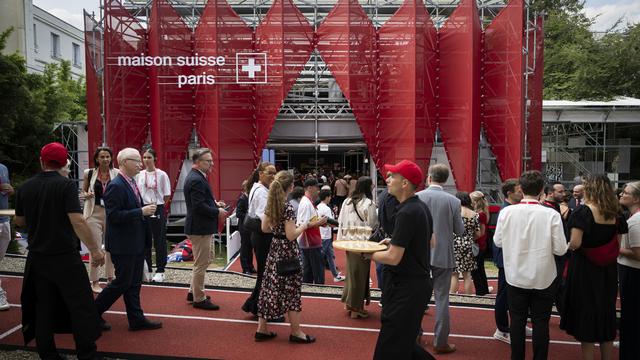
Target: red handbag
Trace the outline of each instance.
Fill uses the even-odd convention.
[[[619,252],[620,245],[619,240],[619,235],[616,226],[616,230],[611,240],[607,243],[598,247],[592,248],[583,248],[583,252],[589,261],[598,266],[606,266],[616,262]]]

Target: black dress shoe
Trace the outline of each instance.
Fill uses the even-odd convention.
[[[189,292],[187,296],[186,301],[190,303],[193,303],[194,299],[193,301],[193,293]],[[207,295],[206,298],[208,301],[209,299],[210,301],[211,297]]]
[[[143,323],[135,325],[130,325],[129,328],[130,331],[153,330],[162,328],[162,322],[158,322],[147,320],[146,319]]]
[[[289,340],[289,342],[294,343],[302,343],[304,344],[313,343],[316,341],[315,337],[311,336],[307,334],[304,339],[293,335],[290,335]]]
[[[272,323],[284,323],[286,321],[284,316],[281,317],[267,320],[267,322]]]
[[[200,302],[194,302],[193,305],[194,308],[206,310],[219,310],[220,308],[219,306],[211,302],[210,299],[206,299]]]
[[[254,336],[254,340],[257,342],[260,342],[272,339],[276,337],[277,335],[278,334],[274,332],[264,333],[260,332],[256,332]]]
[[[112,327],[111,326],[108,322],[107,323],[104,319],[100,318],[99,321],[99,327],[101,330],[102,331],[110,331]]]

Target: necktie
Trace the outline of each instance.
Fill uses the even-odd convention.
[[[138,188],[137,185],[133,179],[128,179],[130,185],[136,196],[136,202],[139,207],[141,207],[141,202],[140,193]]]

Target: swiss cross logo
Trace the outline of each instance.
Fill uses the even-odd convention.
[[[236,82],[240,84],[267,84],[267,57],[266,53],[236,53]]]

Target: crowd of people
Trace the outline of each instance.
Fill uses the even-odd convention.
[[[240,308],[258,320],[254,340],[261,343],[277,337],[268,323],[289,321],[289,343],[311,344],[317,340],[301,328],[302,283],[323,284],[326,266],[336,282],[344,281],[342,300],[347,316],[355,320],[370,316],[365,307],[370,304],[371,261],[375,262],[377,280],[381,290],[381,326],[373,358],[432,359],[431,351],[442,355],[458,350],[449,340],[450,327],[449,296],[456,293],[486,295],[494,290],[487,282],[483,256],[489,249],[488,225],[490,217],[487,198],[481,191],[449,193],[444,189],[451,172],[446,164],[430,165],[424,186],[424,171],[415,163],[405,160],[382,169],[387,187],[376,197],[374,180],[366,176],[310,174],[301,177],[262,161],[245,182],[236,209],[241,237],[240,258],[243,272],[256,275],[255,288]],[[153,150],[122,149],[117,155],[118,170],[113,167],[113,152],[104,146],[95,150],[94,167],[83,173],[82,209],[75,183],[68,178],[68,152],[61,143],[48,144],[41,149],[40,160],[43,171],[24,183],[16,193],[16,225],[27,229],[29,248],[22,291],[23,331],[25,343],[34,339],[41,358],[58,357],[53,334],[63,328],[73,333],[79,360],[96,357],[96,338],[112,328],[101,315],[123,296],[130,331],[159,329],[163,325],[146,317],[142,309],[140,291],[145,271],[153,271],[152,246],[156,255],[154,281],[163,282],[166,263],[165,208],[172,191],[167,174],[155,166],[156,154]],[[517,179],[507,179],[502,186],[504,203],[498,215],[493,241],[493,259],[499,271],[495,305],[496,339],[511,344],[511,359],[525,359],[525,337],[532,336],[534,359],[547,359],[549,344],[549,321],[554,303],[560,316],[560,327],[581,343],[583,359],[593,359],[597,348],[603,359],[612,359],[614,340],[619,333],[620,359],[635,359],[640,350],[640,233],[640,182],[627,183],[618,196],[605,175],[591,175],[575,186],[570,200],[562,183],[546,181],[539,171],[526,171]],[[203,147],[192,152],[193,166],[183,183],[187,214],[183,230],[193,244],[194,265],[186,301],[197,309],[213,311],[221,309],[205,291],[205,274],[211,260],[211,238],[230,211],[225,202],[216,200],[207,177],[213,165],[212,151]],[[374,229],[370,239],[388,247],[372,254],[348,251],[343,272],[335,265],[332,243],[336,229],[364,225]],[[427,346],[421,324],[432,295],[436,305],[433,342]],[[0,165],[0,202],[13,193],[6,167]],[[91,267],[88,274],[79,256],[79,241],[89,250]],[[99,270],[103,265],[108,283],[104,289],[99,285]],[[619,323],[616,314],[616,299],[619,292],[621,308]],[[0,218],[0,234],[4,240],[6,219]],[[0,311],[7,296],[0,287]],[[5,240],[0,241],[0,260],[6,249]],[[61,306],[67,309],[68,316],[57,316]]]

